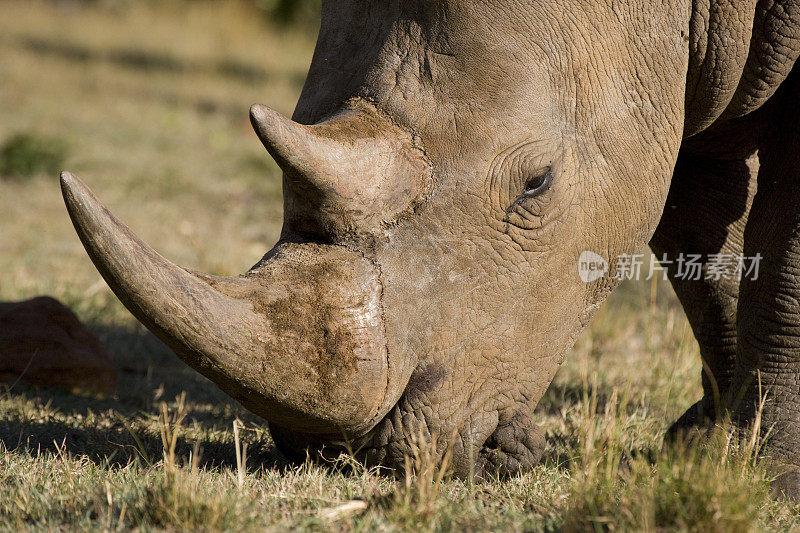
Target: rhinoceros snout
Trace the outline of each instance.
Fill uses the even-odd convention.
[[[78,178],[68,173],[62,174],[62,190],[67,208],[84,246],[108,284],[128,309],[188,364],[213,381],[250,410],[276,424],[318,434],[359,435],[369,430],[391,407],[394,399],[387,398],[388,383],[392,382],[385,339],[382,308],[382,287],[377,266],[361,254],[336,245],[281,243],[247,274],[239,277],[217,277],[186,270],[162,258],[116,219]]]

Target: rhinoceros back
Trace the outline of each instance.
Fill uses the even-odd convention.
[[[800,0],[695,0],[693,9],[689,39],[690,61],[687,79],[685,136],[689,137],[707,128],[712,124],[743,116],[757,109],[769,99],[788,76],[800,54]]]

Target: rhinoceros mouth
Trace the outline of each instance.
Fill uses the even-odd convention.
[[[332,244],[282,242],[243,277],[219,277],[186,270],[166,260],[140,240],[101,204],[87,186],[72,174],[63,173],[61,180],[64,199],[75,227],[89,255],[114,292],[130,311],[188,364],[213,381],[250,410],[276,424],[315,434],[360,435],[372,428],[391,406],[385,401],[390,377],[381,299],[382,291],[379,268],[362,254]]]

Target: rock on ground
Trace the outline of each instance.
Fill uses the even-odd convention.
[[[79,320],[73,312],[55,299],[48,297],[39,297],[23,302],[0,302],[0,382],[14,383],[19,380],[38,386],[57,387],[76,392],[80,391],[110,394],[116,389],[117,375],[105,346]]]

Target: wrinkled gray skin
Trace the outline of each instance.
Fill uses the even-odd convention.
[[[800,72],[791,70],[800,51],[799,0],[566,2],[561,0],[323,1],[322,28],[308,78],[292,122],[259,105],[252,109],[252,123],[268,150],[284,169],[285,222],[281,243],[244,277],[222,279],[185,271],[156,255],[107,212],[79,180],[66,173],[61,180],[71,217],[94,262],[126,305],[182,357],[250,409],[268,419],[278,445],[288,456],[305,457],[306,450],[353,450],[370,462],[398,466],[418,435],[453,437],[456,474],[514,473],[537,463],[545,443],[532,413],[573,342],[616,283],[614,269],[593,283],[582,283],[576,268],[583,250],[597,251],[611,263],[650,242],[658,254],[730,252],[764,256],[757,282],[674,282],[708,363],[703,400],[679,421],[678,428],[700,423],[719,406],[729,406],[742,428],[753,420],[760,372],[763,390],[770,390],[763,425],[774,427],[767,452],[787,467],[800,467],[800,128]],[[797,476],[782,478],[788,494],[798,495]]]

